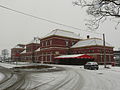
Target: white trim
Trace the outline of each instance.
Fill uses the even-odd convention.
[[[50,40],[50,45],[52,45],[52,40]]]
[[[47,59],[47,53],[46,51],[45,57],[45,61],[47,61],[48,57]]]
[[[41,50],[52,49],[58,48],[59,49],[68,49],[70,48],[66,48],[58,47],[51,47],[47,48],[41,48]]]
[[[46,39],[42,39],[42,41],[51,40],[52,39],[56,39],[68,40],[75,39],[71,41],[76,41],[79,40],[78,41],[82,39],[78,39],[72,38],[64,37],[64,39],[61,37],[63,36],[57,36],[55,37],[51,36],[51,37]],[[69,39],[67,39],[67,38],[68,38]]]
[[[48,41],[46,39],[45,44],[47,47],[48,45],[47,46]]]
[[[104,55],[104,54],[98,53],[92,53],[94,54],[90,53],[86,53],[86,54],[91,55]],[[107,55],[114,55],[112,54],[106,54]]]

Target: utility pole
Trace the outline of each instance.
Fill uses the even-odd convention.
[[[103,41],[104,53],[104,68],[106,68],[106,54],[105,41],[105,34],[103,34]]]

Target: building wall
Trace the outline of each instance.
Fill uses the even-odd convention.
[[[67,38],[65,37],[56,36],[52,36],[50,37],[41,39],[40,42],[40,48],[44,48],[55,47],[69,47],[73,45],[79,41],[78,39]]]
[[[118,66],[120,66],[120,51],[114,51],[114,56],[115,64]]]
[[[89,47],[76,48],[72,48],[71,51],[72,54],[86,54],[94,57],[96,62],[98,62],[100,64],[104,64],[104,50],[103,46],[91,46]],[[112,62],[114,62],[113,55],[113,48],[111,47],[107,47],[105,48],[106,54],[106,61],[108,64]]]
[[[11,58],[13,61],[18,60],[20,60],[20,54],[23,50],[24,52],[24,48],[12,48],[11,51]]]
[[[35,56],[37,57],[35,57],[37,62],[40,62],[43,63],[41,62],[46,63],[54,63],[54,58],[55,56],[64,55],[69,53],[69,50],[71,46],[79,41],[78,39],[70,38],[63,37],[57,36],[53,36],[45,38],[44,38],[40,40],[40,50],[41,51],[35,52]]]
[[[35,50],[37,50],[40,46],[40,44],[36,43],[29,43],[31,44],[27,44],[26,47],[26,53],[21,53],[20,57],[21,61],[23,61],[34,62],[35,60]]]
[[[29,43],[31,44],[27,44],[26,47],[26,52],[32,52],[39,48],[40,46],[40,44],[36,43]]]

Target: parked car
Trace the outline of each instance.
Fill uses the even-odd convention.
[[[84,69],[97,70],[99,69],[99,66],[97,62],[88,62],[84,65]]]

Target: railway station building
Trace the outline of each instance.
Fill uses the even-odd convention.
[[[79,35],[74,33],[74,32],[67,31],[65,30],[55,29],[43,37],[42,38],[38,38],[38,42],[32,42],[28,44],[27,44],[23,47],[19,47],[23,49],[22,50],[17,48],[18,52],[19,51],[16,55],[16,52],[13,52],[17,49],[16,48],[12,48],[11,51],[11,58],[14,59],[19,57],[20,62],[21,61],[36,62],[43,63],[55,63],[55,57],[64,55],[68,55],[83,54],[88,55],[94,58],[94,61],[98,62],[99,64],[103,64],[104,62],[104,51],[103,40],[98,38],[91,38],[88,36],[87,35],[87,39],[82,39]],[[113,46],[112,46],[108,43],[107,42],[105,47],[106,57],[106,62],[109,64],[113,62],[114,62],[113,57]]]

